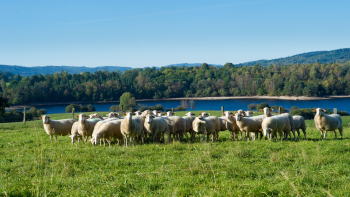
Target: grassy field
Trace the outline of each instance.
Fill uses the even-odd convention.
[[[24,126],[20,123],[12,123],[4,124],[0,129],[0,196],[140,196],[312,196],[350,196],[350,150],[349,127],[350,117],[343,117],[344,133],[344,140],[334,139],[334,133],[329,132],[326,140],[320,141],[320,132],[315,129],[313,120],[307,120],[307,130],[308,140],[301,140],[297,142],[281,142],[261,140],[248,142],[244,141],[232,142],[228,131],[221,132],[218,143],[201,143],[197,138],[195,143],[182,143],[141,145],[129,148],[114,145],[110,148],[106,147],[94,147],[90,144],[72,144],[68,136],[58,137],[58,143],[50,143],[50,137],[44,132],[42,121],[30,121]],[[52,119],[70,118],[71,114],[56,114],[50,115]],[[220,112],[208,111],[213,115],[219,116]],[[182,115],[186,112],[179,112],[175,115]],[[102,116],[107,112],[101,112]]]

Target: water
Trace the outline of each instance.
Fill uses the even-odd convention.
[[[292,106],[296,106],[300,108],[307,108],[320,107],[325,109],[330,108],[333,112],[333,108],[338,108],[338,111],[346,111],[350,112],[350,98],[341,98],[337,99],[317,100],[282,100],[260,99],[240,99],[218,100],[196,100],[195,102],[196,108],[193,110],[200,111],[217,110],[221,110],[221,106],[224,106],[225,110],[234,111],[240,109],[247,110],[247,106],[252,103],[261,103],[266,102],[271,106],[275,105],[282,106],[287,109],[291,108]],[[136,103],[151,106],[159,104],[163,105],[164,108],[169,108],[176,107],[180,105],[180,101],[179,100],[175,101],[153,101],[138,102]],[[68,105],[58,105],[54,106],[40,106],[36,108],[41,109],[46,109],[49,114],[61,113],[65,113],[65,107]],[[110,105],[120,105],[117,101],[116,103],[101,103],[93,104],[97,111],[109,111]]]

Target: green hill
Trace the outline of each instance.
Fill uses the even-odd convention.
[[[269,60],[260,60],[243,63],[239,64],[235,64],[235,66],[252,66],[256,64],[258,64],[262,66],[267,66],[276,64],[279,65],[290,65],[299,63],[300,64],[309,64],[318,62],[321,63],[343,63],[350,60],[350,48],[343,48],[345,49],[340,49],[329,51],[320,51],[304,53],[288,57]]]

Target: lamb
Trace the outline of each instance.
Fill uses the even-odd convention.
[[[300,131],[299,133],[300,128],[302,130],[304,134],[304,138],[305,140],[307,139],[306,136],[306,127],[305,120],[302,116],[296,115],[297,116],[293,116],[294,128],[296,132],[297,130],[298,135],[297,139],[299,139]]]
[[[149,135],[152,135],[153,140],[153,144],[155,142],[156,138],[156,136],[161,135],[163,135],[163,138],[165,142],[164,134],[167,134],[168,138],[168,142],[170,139],[170,131],[168,127],[168,124],[166,120],[160,117],[156,117],[148,114],[149,115],[146,115],[144,124],[145,132],[146,130]]]
[[[231,138],[233,141],[235,137],[236,141],[238,140],[238,136],[240,132],[241,136],[241,141],[242,139],[242,133],[237,125],[235,117],[232,116],[235,114],[231,113],[233,112],[227,111],[223,114],[222,113],[222,117],[219,118],[220,122],[220,131],[229,130],[231,134]]]
[[[137,136],[141,135],[143,139],[143,133],[141,125],[138,121],[133,120],[133,118],[131,112],[127,112],[125,118],[122,120],[121,125],[121,132],[122,134],[125,138],[126,143],[125,143],[127,148],[128,144],[128,142],[132,142],[134,137]]]
[[[337,138],[336,130],[339,130],[340,136],[341,134],[341,139],[343,139],[342,133],[343,133],[342,119],[340,115],[336,114],[334,114],[328,115],[324,113],[325,111],[324,109],[318,108],[317,109],[313,111],[316,111],[316,116],[315,114],[314,120],[316,127],[321,133],[321,138],[324,139],[326,138],[326,132],[329,131],[333,131],[335,135],[335,138]]]
[[[195,133],[194,133],[192,124],[195,118],[196,118],[194,113],[190,112],[189,112],[185,114],[186,116],[181,117],[185,120],[186,124],[186,127],[185,132],[188,133],[186,132],[190,133],[192,143],[194,141],[195,137]]]
[[[193,124],[193,129],[196,133],[204,135],[203,136],[203,142],[205,139],[205,135],[207,135],[207,141],[209,141],[209,135],[212,135],[212,141],[217,141],[217,135],[220,130],[220,122],[217,116],[212,116],[205,118],[202,116],[198,116],[200,117],[196,117],[192,124]]]
[[[108,121],[100,121],[104,123],[98,127],[100,128],[94,130],[94,131],[92,135],[91,141],[93,145],[97,145],[97,144],[100,139],[105,139],[108,143],[110,148],[111,140],[111,138],[117,139],[119,145],[121,140],[123,139],[123,136],[121,132],[121,122],[124,120],[120,119],[114,119],[116,120]],[[100,141],[100,145],[101,147],[101,143]]]
[[[261,117],[244,117],[244,113],[241,111],[237,111],[236,115],[235,115],[237,126],[239,127],[240,131],[244,131],[245,133],[245,137],[248,142],[249,138],[249,134],[250,132],[252,136],[252,140],[255,140],[255,136],[258,132],[262,132],[258,129],[261,129],[261,124],[263,120],[263,118]]]
[[[72,144],[74,144],[75,140],[77,140],[78,138],[78,144],[79,142],[79,138],[81,141],[82,139],[82,138],[80,134],[78,132],[78,122],[74,122],[74,124],[72,126],[71,132],[70,134],[72,135],[68,136],[72,139]]]
[[[284,139],[283,138],[283,133],[286,132],[290,132],[291,128],[290,121],[288,117],[283,115],[278,115],[276,116],[268,117],[263,120],[261,124],[261,129],[263,132],[264,137],[267,137],[267,135],[270,141],[272,139],[275,134],[276,136],[277,139],[277,134],[278,132],[280,136],[280,140]]]
[[[83,138],[85,142],[87,142],[88,137],[91,137],[93,132],[94,126],[95,126],[97,122],[101,121],[101,119],[87,119],[87,115],[86,115],[82,113],[77,116],[75,116],[79,118],[78,123],[78,132]]]
[[[55,120],[51,120],[49,116],[45,115],[39,118],[43,120],[43,124],[45,132],[49,135],[50,135],[51,142],[51,144],[53,140],[53,136],[55,136],[55,141],[57,141],[57,135],[64,136],[70,134],[72,126],[76,121],[77,120],[71,119]]]

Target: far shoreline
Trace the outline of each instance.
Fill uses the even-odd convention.
[[[350,95],[333,95],[331,96],[317,97],[295,96],[237,96],[215,97],[188,97],[174,98],[152,99],[136,99],[137,102],[150,101],[159,101],[190,100],[222,100],[249,99],[258,99],[279,100],[295,100],[293,101],[302,100],[324,100],[333,99],[346,98],[350,98]],[[36,103],[32,103],[20,105],[11,106],[8,108],[5,110],[20,109],[33,107],[46,106],[59,105],[80,104],[88,104],[109,103],[116,103],[121,102],[118,100],[116,101],[108,101],[88,102],[84,101],[78,102],[54,102]]]

